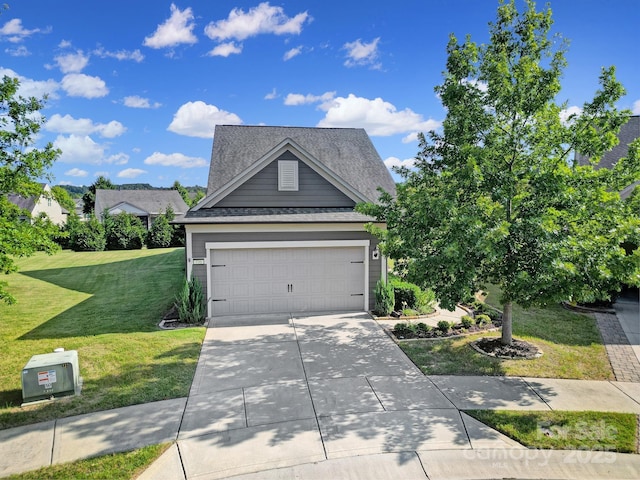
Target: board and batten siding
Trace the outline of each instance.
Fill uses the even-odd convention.
[[[286,151],[276,159],[228,195],[216,203],[215,207],[290,207],[294,205],[298,207],[353,207],[356,203],[289,151]],[[278,160],[291,160],[298,161],[298,191],[278,191]]]
[[[191,235],[192,247],[192,258],[206,258],[206,243],[211,242],[271,242],[294,241],[317,241],[340,240],[370,240],[368,251],[369,273],[368,277],[369,303],[369,310],[373,310],[375,306],[375,287],[377,282],[383,274],[383,262],[386,269],[386,261],[381,254],[377,260],[372,260],[372,254],[379,242],[377,238],[364,231],[319,231],[297,232],[288,231],[266,232],[252,232],[222,233],[213,232],[207,233],[186,233]],[[204,293],[207,294],[207,265],[192,265],[192,274],[199,279],[203,286]]]

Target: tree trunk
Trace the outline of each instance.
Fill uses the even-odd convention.
[[[501,343],[504,345],[511,345],[512,341],[512,302],[507,302],[503,305],[502,328],[502,332]]]

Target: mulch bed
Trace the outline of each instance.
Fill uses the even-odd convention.
[[[514,339],[510,345],[503,345],[500,338],[483,338],[469,344],[478,352],[488,356],[504,359],[534,359],[542,356],[542,351],[532,344],[524,341]]]
[[[164,316],[159,324],[159,328],[166,330],[171,330],[202,326],[205,323],[192,324],[188,323],[180,322],[177,310],[175,304]]]

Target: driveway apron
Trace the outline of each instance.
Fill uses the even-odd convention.
[[[222,478],[235,475],[359,455],[378,454],[396,454],[395,461],[400,468],[407,461],[407,455],[437,449],[469,449],[475,444],[515,446],[490,429],[468,429],[477,434],[472,440],[460,413],[438,388],[415,367],[375,321],[367,313],[341,313],[303,316],[275,315],[216,319],[208,329],[178,437],[177,445],[186,478]]]

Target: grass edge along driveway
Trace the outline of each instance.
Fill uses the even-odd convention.
[[[20,271],[5,278],[18,303],[11,306],[0,303],[0,429],[86,413],[143,403],[187,396],[194,373],[205,330],[201,327],[172,331],[159,330],[158,323],[170,306],[184,279],[184,248],[96,252],[64,252],[51,256],[40,254],[19,261]],[[81,395],[21,408],[21,370],[32,355],[50,352],[59,347],[78,351],[80,372],[84,382]]]

